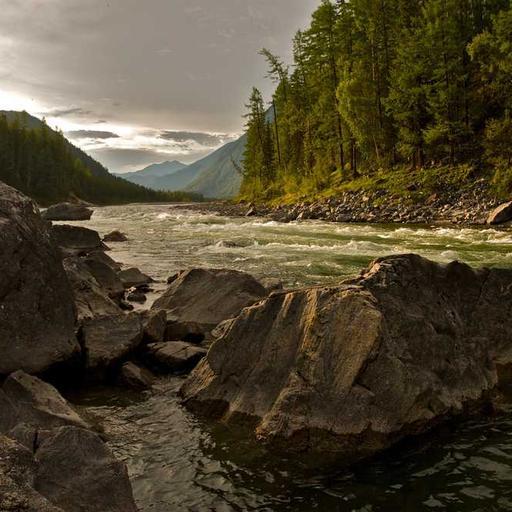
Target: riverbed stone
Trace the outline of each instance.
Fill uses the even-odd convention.
[[[486,269],[476,270],[457,262],[442,266],[414,254],[378,259],[359,277],[337,286],[308,288],[274,295],[250,308],[244,309],[212,346],[180,390],[186,405],[197,412],[233,424],[252,425],[255,438],[262,442],[290,452],[325,452],[347,463],[369,456],[394,444],[405,437],[427,431],[445,419],[466,413],[488,401],[499,381],[497,366],[506,367],[512,363],[511,337],[512,333],[512,270]]]
[[[0,511],[5,512],[64,512],[63,510],[54,506],[44,497],[38,493],[32,488],[36,465],[32,451],[6,436],[0,435]]]
[[[53,221],[85,221],[90,219],[94,211],[84,205],[66,202],[56,204],[49,207],[42,213],[42,217],[46,220]]]
[[[83,259],[74,256],[64,259],[63,264],[70,284],[72,288],[74,301],[77,313],[77,319],[79,323],[98,316],[113,315],[121,313],[120,306],[110,298],[108,289],[103,289],[93,275],[90,268]]]
[[[128,240],[127,236],[119,230],[114,230],[104,236],[103,239],[104,242],[112,242],[117,243],[124,242]]]
[[[41,218],[33,201],[14,189],[0,182],[0,377],[5,376],[19,369],[38,374],[62,368],[75,360],[81,349],[74,335],[76,314],[71,288],[63,268],[59,251],[51,244],[47,223]]]
[[[82,342],[85,350],[86,358],[87,378],[97,380],[105,380],[116,366],[120,366],[135,350],[140,345],[143,336],[142,323],[139,315],[134,313],[97,317],[85,322],[82,331]]]
[[[487,220],[487,224],[494,225],[502,224],[507,222],[512,221],[512,200],[499,206],[490,213]]]
[[[180,273],[170,284],[167,290],[153,305],[153,309],[163,309],[168,312],[169,326],[168,339],[183,339],[184,332],[191,329],[197,331],[190,334],[207,334],[221,322],[236,315],[245,307],[253,304],[267,295],[267,290],[253,277],[246,273],[232,270],[220,269],[193,269]]]
[[[162,373],[182,374],[190,372],[207,353],[206,349],[193,344],[181,341],[167,342],[147,345],[145,356],[152,368]]]
[[[108,262],[102,261],[95,257],[86,257],[84,262],[88,269],[99,285],[107,294],[109,298],[116,300],[123,298],[125,293],[125,289],[123,283],[116,272]]]
[[[167,316],[165,311],[161,310],[151,310],[142,312],[142,321],[143,325],[144,341],[148,343],[156,343],[165,341],[165,337],[167,322]]]
[[[99,436],[87,430],[74,427],[62,427],[43,441],[37,450],[35,456],[37,467],[35,471],[34,488],[57,506],[68,512],[137,512],[130,483],[125,465],[117,460]]]
[[[0,426],[4,434],[18,424],[22,424],[40,429],[49,429],[66,425],[72,425],[90,429],[90,426],[67,402],[53,386],[21,371],[17,371],[9,376],[5,381],[1,389],[0,406],[2,402],[9,407],[0,407]]]
[[[125,288],[128,289],[133,287],[137,287],[151,283],[153,279],[140,271],[139,269],[135,268],[127,268],[129,269],[119,271],[118,275],[122,282]]]
[[[150,371],[137,365],[130,361],[125,363],[124,363],[120,370],[117,382],[121,386],[136,390],[143,390],[150,389],[154,382],[154,377]]]
[[[67,255],[86,255],[91,252],[107,249],[101,240],[98,232],[84,227],[63,224],[61,225],[53,225],[51,228],[51,236],[54,243]]]

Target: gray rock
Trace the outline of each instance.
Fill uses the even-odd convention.
[[[83,227],[67,225],[53,225],[51,228],[51,236],[54,243],[67,255],[85,255],[92,252],[106,249],[97,232]]]
[[[119,365],[129,357],[141,343],[143,334],[141,318],[135,313],[99,317],[86,321],[83,326],[82,335],[86,356],[86,363],[88,378],[93,379],[104,380],[115,366]]]
[[[0,376],[9,374],[19,369],[32,373],[43,373],[72,362],[79,353],[80,348],[74,334],[76,313],[74,308],[72,292],[64,271],[59,253],[50,242],[47,223],[41,219],[33,202],[14,189],[0,182]]]
[[[122,266],[102,250],[100,249],[88,253],[87,260],[89,261],[93,260],[94,261],[100,262],[107,265],[115,271],[117,272],[121,270]]]
[[[66,202],[53,205],[49,207],[42,213],[42,217],[46,220],[51,221],[82,221],[89,220],[94,212],[85,206],[80,204],[68,203]]]
[[[118,273],[118,275],[126,289],[139,286],[148,284],[153,282],[152,278],[146,275],[136,268],[128,268],[130,269],[123,270]]]
[[[103,241],[106,242],[113,242],[115,243],[124,242],[128,240],[127,236],[125,234],[118,230],[114,230],[103,237]]]
[[[87,257],[84,262],[88,269],[99,285],[106,293],[111,298],[115,300],[120,299],[124,297],[125,289],[123,284],[117,273],[107,262],[101,261],[96,257]]]
[[[512,201],[503,204],[499,206],[494,210],[490,213],[487,219],[487,224],[494,225],[502,224],[507,222],[512,221]]]
[[[187,331],[187,325],[201,333],[205,334],[209,332],[219,323],[238,314],[245,307],[253,304],[267,295],[267,291],[258,281],[248,274],[231,270],[205,269],[195,269],[182,272],[178,276],[169,286],[167,290],[153,305],[153,309],[162,309],[167,310],[171,329],[177,331],[176,336],[170,339],[182,339],[183,331]]]
[[[206,354],[208,352],[203,348],[199,347],[190,343],[179,341],[174,342],[169,342],[152,344],[148,345],[147,350],[145,355],[150,365],[157,371],[163,373],[182,374],[191,371]]]
[[[99,316],[112,315],[121,313],[121,309],[108,295],[108,290],[102,288],[92,274],[89,267],[82,259],[75,257],[69,257],[64,260],[63,264],[73,291],[73,296],[77,312],[77,318],[79,322]]]
[[[15,441],[4,436],[0,435],[0,511],[5,512],[64,512],[63,510],[52,505],[48,500],[38,493],[32,488],[36,467],[32,452],[28,449]]]
[[[119,385],[136,390],[143,390],[150,389],[154,382],[154,378],[150,371],[147,370],[138,366],[132,362],[126,362],[121,368],[117,381]]]
[[[148,311],[145,311],[142,316],[144,339],[147,343],[156,343],[165,341],[165,336],[167,321],[167,317],[165,311],[161,310],[152,310]]]
[[[330,453],[347,462],[369,456],[392,445],[404,437],[425,432],[445,419],[479,408],[496,388],[501,373],[512,365],[511,337],[512,333],[512,270],[483,269],[478,271],[457,262],[441,266],[413,254],[376,260],[362,276],[338,286],[312,288],[274,295],[251,308],[247,308],[226,328],[222,337],[213,343],[207,355],[187,380],[181,391],[189,407],[232,424],[252,420],[255,438],[285,450]]]
[[[89,431],[73,427],[62,427],[52,436],[44,440],[38,449],[35,456],[37,464],[33,488],[53,503],[67,512],[137,512],[130,483],[125,465],[115,459],[112,453],[97,435]]]
[[[1,392],[4,398],[4,405],[7,399],[9,406],[0,408],[0,424],[3,434],[20,423],[40,429],[49,429],[66,425],[71,425],[86,428],[90,428],[89,424],[79,416],[54,387],[35,377],[29,375],[21,371],[17,371],[9,376],[4,383]]]

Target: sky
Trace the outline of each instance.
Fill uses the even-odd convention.
[[[264,46],[290,63],[292,38],[297,29],[306,27],[311,14],[321,0],[0,0],[0,110],[24,110],[38,117],[45,117],[50,126],[61,129],[66,136],[114,172],[133,171],[155,162],[177,159],[186,163],[194,161],[239,135],[242,131],[244,107],[252,86],[258,86],[269,99],[273,85],[265,78],[266,64],[258,52]]]

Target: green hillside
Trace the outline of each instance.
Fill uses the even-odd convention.
[[[7,112],[0,112],[0,180],[14,187],[33,198],[41,204],[46,205],[66,200],[73,195],[87,201],[99,204],[108,204],[132,202],[152,202],[199,199],[190,193],[173,193],[157,192],[128,182],[112,175],[99,163],[65,139],[62,134],[51,129],[43,122],[27,113]]]
[[[329,193],[333,195],[350,188],[375,187],[384,173],[388,184],[393,182],[393,172],[400,175],[398,181],[406,190],[422,182],[421,174],[435,175],[434,169],[440,169],[456,178],[463,175],[472,182],[481,178],[502,196],[512,193],[512,10],[510,0],[366,0],[337,1],[323,0],[313,15],[309,29],[298,33],[293,41],[294,61],[290,68],[268,50],[261,50],[268,63],[270,77],[277,85],[272,100],[277,117],[270,123],[265,116],[266,103],[256,88],[250,96],[247,117],[248,140],[244,155],[242,196],[248,199],[281,200]],[[410,174],[408,184],[401,178]]]

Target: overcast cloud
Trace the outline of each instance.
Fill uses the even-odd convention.
[[[34,114],[46,116],[50,125],[63,129],[69,137],[114,171],[129,171],[152,162],[176,158],[189,162],[201,157],[241,131],[243,107],[252,86],[257,85],[269,96],[272,87],[264,77],[267,67],[257,52],[265,46],[289,60],[293,33],[305,26],[318,0],[0,0],[0,108],[25,109]]]

